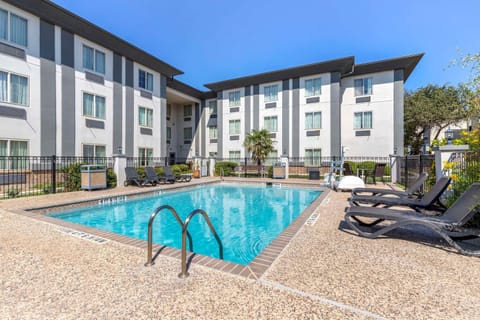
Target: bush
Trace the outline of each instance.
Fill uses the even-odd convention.
[[[107,183],[107,188],[115,188],[117,185],[117,177],[113,169],[109,168],[108,168],[106,173]]]
[[[191,173],[191,171],[190,167],[186,164],[175,164],[170,166],[174,174],[176,175],[188,173]]]
[[[269,178],[273,178],[273,166],[268,166],[268,168],[266,172],[266,176]]]
[[[223,169],[223,176],[234,176],[235,174],[234,175],[235,168],[239,166],[238,162],[224,161],[223,162],[219,162],[215,163],[215,176],[220,176],[221,169]]]
[[[63,185],[66,192],[77,191],[81,190],[81,166],[84,163],[73,163],[60,170],[64,175],[64,181]],[[117,179],[116,175],[112,169],[108,168],[106,172],[107,184],[107,188],[112,188],[116,187]],[[51,186],[48,186],[48,189],[44,188],[44,192],[47,193],[51,190]],[[57,187],[61,185],[60,182]]]

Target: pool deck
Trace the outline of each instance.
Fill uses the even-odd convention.
[[[247,274],[237,275],[196,263],[190,265],[190,277],[179,280],[180,260],[174,255],[159,255],[152,267],[145,267],[146,248],[138,247],[135,241],[129,244],[113,241],[101,243],[80,238],[61,231],[62,227],[30,216],[38,213],[23,213],[23,209],[148,191],[154,188],[123,187],[111,190],[68,193],[0,201],[0,315],[6,319],[314,319],[480,319],[478,308],[480,304],[480,258],[463,256],[450,249],[438,237],[423,229],[397,231],[390,237],[373,240],[358,237],[345,227],[343,221],[344,209],[348,204],[348,193],[329,192],[310,213],[319,216],[305,225],[304,221],[289,235],[292,239],[283,245],[278,255],[261,274],[253,270]],[[288,179],[274,182],[318,185],[318,181]],[[193,180],[189,185],[217,181],[214,177]],[[228,181],[254,181],[229,177]],[[155,189],[171,188],[173,186],[162,186]]]

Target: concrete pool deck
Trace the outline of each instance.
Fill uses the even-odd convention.
[[[348,193],[331,193],[313,210],[318,216],[316,222],[303,226],[267,270],[258,278],[241,277],[197,264],[190,265],[190,278],[179,280],[180,260],[174,257],[159,255],[152,267],[144,267],[147,250],[111,241],[101,244],[76,237],[59,231],[59,226],[14,213],[22,209],[143,191],[148,188],[127,187],[101,191],[69,193],[0,201],[0,314],[7,319],[212,319],[410,319],[419,318],[478,319],[480,267],[480,258],[459,255],[441,242],[438,237],[427,232],[402,230],[382,239],[370,240],[353,235],[343,224],[343,211],[347,204]],[[219,179],[200,179],[193,183],[203,183]],[[311,181],[289,179],[288,182],[307,183]],[[231,181],[245,181],[241,179],[227,179]]]

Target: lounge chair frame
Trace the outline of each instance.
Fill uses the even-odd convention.
[[[407,197],[411,197],[417,194],[420,198],[424,195],[420,192],[422,187],[428,177],[428,173],[421,173],[413,183],[409,187],[404,190],[406,191],[400,190],[396,190],[377,188],[354,188],[352,191],[352,195],[363,196],[376,196],[393,195]],[[369,194],[363,194],[367,192]]]

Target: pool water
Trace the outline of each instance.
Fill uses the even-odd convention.
[[[264,249],[321,194],[321,191],[311,189],[240,185],[220,185],[200,186],[187,190],[168,192],[155,196],[134,199],[119,203],[103,204],[49,214],[53,217],[111,232],[147,241],[148,220],[154,209],[162,205],[172,205],[183,221],[193,209],[202,209],[206,211],[222,242],[224,251],[224,260],[245,265],[249,263]],[[153,225],[153,243],[181,249],[181,228],[173,216],[167,209],[158,214]],[[188,229],[193,241],[193,252],[218,258],[218,245],[207,224],[201,215],[196,215],[190,223]]]

